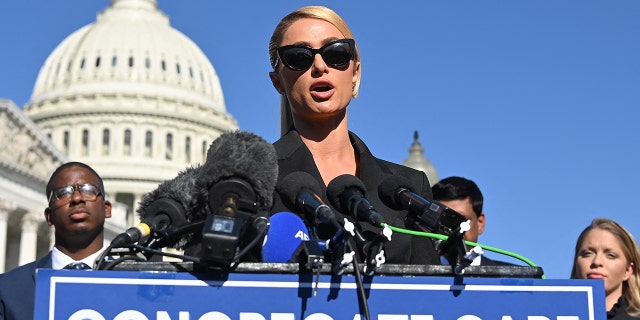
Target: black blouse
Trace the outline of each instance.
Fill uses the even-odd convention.
[[[640,317],[638,317],[632,316],[627,313],[626,309],[628,306],[628,304],[624,296],[621,296],[617,303],[613,306],[611,310],[607,312],[607,319],[623,320],[634,319],[640,319]]]
[[[415,192],[428,199],[432,199],[431,189],[426,174],[418,170],[379,159],[373,156],[362,140],[350,131],[349,136],[359,158],[359,177],[366,187],[367,198],[376,209],[384,218],[386,223],[403,228],[411,228],[405,224],[407,213],[403,211],[392,210],[384,205],[378,196],[378,185],[389,175],[400,175],[410,180],[413,186],[419,188]],[[310,151],[302,141],[297,131],[292,130],[278,140],[274,144],[278,158],[279,173],[278,184],[290,173],[298,171],[307,172],[317,179],[322,188],[322,194],[319,195],[326,204],[330,204],[327,198],[325,185]],[[394,232],[389,243],[385,244],[386,264],[440,264],[440,260],[436,253],[432,240],[428,238],[403,234]],[[272,214],[283,211],[296,212],[295,208],[287,208],[282,202],[277,191],[274,196],[274,204],[272,208]],[[360,224],[363,232],[370,237],[381,232],[376,228],[364,222]],[[318,234],[323,240],[331,236],[329,230],[319,230]],[[339,212],[335,212],[338,219],[342,221],[343,217]]]

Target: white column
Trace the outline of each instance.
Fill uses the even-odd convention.
[[[37,241],[37,233],[38,227],[40,220],[33,214],[27,213],[23,218],[21,222],[21,238],[20,243],[19,262],[18,260],[19,265],[23,265],[30,262],[34,261],[36,259]]]
[[[9,209],[4,206],[0,205],[0,273],[5,273],[6,253],[7,241],[8,225]]]

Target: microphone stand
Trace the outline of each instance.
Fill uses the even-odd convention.
[[[355,251],[348,246],[348,239],[354,239],[362,235],[356,234],[355,226],[352,222],[345,218],[343,224],[333,238],[327,241],[327,247],[332,256],[332,273],[335,275],[341,275],[345,272],[348,265],[354,261]]]
[[[147,239],[143,244],[143,245],[153,249],[156,249],[172,245],[178,241],[180,237],[184,235],[201,231],[205,221],[201,219],[201,221],[194,222],[175,227],[165,229],[161,232],[155,233],[155,237]]]
[[[365,265],[363,271],[367,276],[372,276],[379,267],[386,262],[386,258],[384,254],[384,243],[391,241],[392,230],[384,223],[382,231],[371,241],[363,246],[363,250],[366,254],[366,258]]]
[[[479,246],[476,246],[463,257],[462,262],[454,267],[454,273],[458,275],[462,275],[464,273],[464,269],[472,263],[478,256],[482,255],[483,251]]]
[[[454,267],[454,273],[458,275],[462,275],[466,267],[470,265],[473,260],[479,253],[475,253],[472,251],[468,255],[464,237],[465,232],[470,229],[470,224],[468,220],[467,221],[461,222],[458,227],[454,229],[448,236],[446,240],[440,241],[437,247],[437,253],[446,257],[450,264],[450,265]]]
[[[471,256],[467,256],[467,251],[464,237],[464,233],[470,229],[470,221],[460,214],[453,210],[445,206],[441,205],[433,209],[430,207],[424,212],[416,214],[415,213],[408,216],[409,221],[419,229],[426,232],[435,232],[447,236],[446,240],[439,241],[436,247],[438,255],[445,257],[454,268],[454,273],[461,275],[466,267],[470,265],[471,261],[467,262]],[[472,252],[468,254],[478,255]],[[433,220],[433,216],[438,217]],[[435,213],[434,215],[428,213]]]

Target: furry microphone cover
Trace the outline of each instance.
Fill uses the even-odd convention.
[[[252,133],[244,131],[228,131],[213,141],[207,153],[207,158],[196,180],[194,191],[196,207],[204,207],[208,205],[207,199],[210,188],[219,181],[234,178],[243,180],[250,184],[257,196],[256,200],[262,207],[270,208],[273,202],[273,194],[278,174],[277,158],[275,148],[264,139]]]
[[[136,210],[141,220],[151,217],[157,214],[156,212],[150,212],[146,209],[159,199],[171,199],[176,201],[184,210],[185,219],[187,223],[198,220],[199,216],[204,216],[203,208],[194,206],[193,192],[192,191],[195,185],[196,180],[202,170],[202,166],[198,165],[189,167],[182,171],[174,178],[163,182],[154,190],[144,196],[141,200],[139,205]],[[177,243],[172,246],[178,248],[184,247],[185,244],[191,240],[192,235],[186,235],[180,238]]]

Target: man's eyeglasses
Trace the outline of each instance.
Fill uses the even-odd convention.
[[[336,68],[344,67],[355,57],[355,43],[354,39],[340,39],[329,42],[318,49],[314,49],[304,45],[288,45],[277,48],[278,59],[276,61],[274,69],[278,67],[278,62],[281,61],[288,68],[295,71],[303,71],[309,69],[313,63],[315,54],[320,54],[325,63],[330,66]]]
[[[86,184],[71,186],[64,186],[53,189],[49,197],[49,204],[53,201],[69,201],[77,189],[82,196],[85,201],[95,201],[102,192],[98,186],[92,184],[86,183]]]

